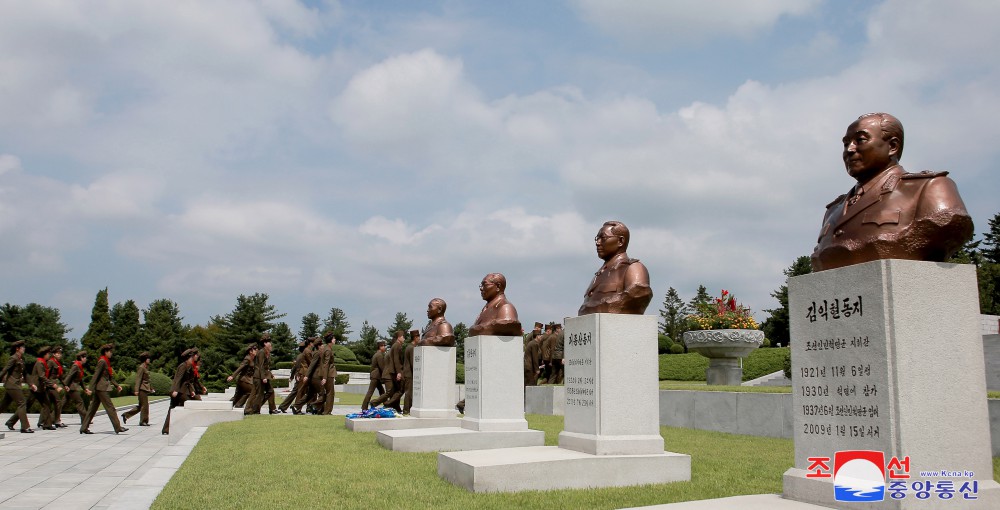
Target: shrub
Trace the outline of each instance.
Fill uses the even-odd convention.
[[[670,337],[666,335],[662,334],[658,334],[658,350],[659,354],[669,353],[674,343]]]
[[[283,362],[278,362],[274,365],[273,369],[291,369],[295,363],[291,361],[281,361]]]
[[[698,381],[705,381],[705,371],[708,366],[708,358],[692,352],[693,353],[665,355],[659,356],[659,380]],[[781,370],[789,348],[756,349],[743,362],[743,380],[749,380]],[[680,347],[679,343],[674,346]]]
[[[349,374],[338,374],[335,379],[335,384],[340,385],[346,384],[349,380],[350,377]]]
[[[464,363],[456,363],[456,383],[463,384],[465,383]]]
[[[162,395],[169,395],[172,385],[172,379],[167,375],[157,372],[150,372],[150,385],[155,390],[155,394]]]
[[[784,357],[783,366],[784,374],[786,378],[791,379],[792,375],[791,371],[792,369],[790,349],[789,347]]]
[[[670,354],[682,354],[684,353],[684,349],[682,345],[678,344],[672,344],[669,349]]]
[[[333,346],[334,359],[336,363],[354,364],[359,364],[359,361],[355,354],[351,349],[343,345],[337,344]],[[366,372],[369,367],[366,367]]]
[[[370,373],[370,366],[368,365],[353,364],[347,363],[341,363],[337,362],[336,365],[338,372],[357,372]]]

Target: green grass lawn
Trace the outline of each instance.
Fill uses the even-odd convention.
[[[704,381],[675,381],[665,380],[659,382],[659,388],[665,390],[686,390],[709,391],[743,392],[756,393],[791,393],[792,388],[789,386],[784,387],[780,386],[724,386],[720,385],[710,386]]]
[[[782,473],[793,464],[793,444],[790,440],[661,427],[667,450],[692,455],[692,481],[622,488],[493,494],[473,494],[440,479],[436,473],[437,453],[395,453],[378,446],[373,433],[355,433],[345,430],[342,417],[280,417],[282,427],[274,427],[276,418],[255,415],[239,422],[220,423],[211,427],[153,504],[153,509],[206,508],[259,508],[265,501],[268,508],[324,507],[335,504],[338,508],[381,509],[412,508],[468,509],[551,508],[618,508],[751,494],[782,492]],[[561,416],[526,415],[531,428],[545,431],[546,444],[555,446],[564,421]],[[994,478],[1000,480],[1000,459],[994,459]]]

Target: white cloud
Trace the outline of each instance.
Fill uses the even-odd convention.
[[[0,154],[0,176],[8,172],[19,171],[21,168],[21,162],[19,158],[10,154]]]
[[[604,0],[573,0],[573,4],[579,12],[582,19],[596,26],[605,33],[632,43],[676,46],[696,44],[716,38],[745,38],[770,29],[783,16],[801,16],[814,10],[820,4],[819,0],[761,0],[750,2],[739,0],[674,0],[665,2],[656,0],[634,0],[623,2]]]

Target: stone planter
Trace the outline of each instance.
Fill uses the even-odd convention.
[[[685,332],[683,336],[685,344],[689,351],[696,352],[710,359],[706,375],[707,385],[730,385],[737,386],[742,383],[742,369],[739,363],[739,359],[745,357],[763,343],[764,335],[762,331],[756,330],[726,329],[724,330],[699,330]]]

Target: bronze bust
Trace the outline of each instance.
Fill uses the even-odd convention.
[[[453,331],[452,325],[446,321],[444,315],[447,306],[445,300],[438,298],[434,298],[429,302],[427,310],[427,317],[429,321],[423,330],[421,336],[420,345],[431,346],[442,346],[447,347],[454,346],[456,341]]]
[[[505,296],[506,280],[503,274],[497,273],[491,273],[484,277],[480,286],[481,297],[487,302],[469,331],[470,336],[484,335],[503,336],[521,336],[522,329],[517,312],[513,304],[509,302]]]
[[[622,222],[608,221],[602,226],[594,240],[598,257],[605,261],[595,275],[584,296],[584,301],[578,312],[579,316],[597,313],[630,314],[643,314],[650,302],[653,294],[649,283],[649,275],[645,266],[636,259],[629,258],[626,252],[629,241],[629,230]]]
[[[861,116],[849,126],[843,140],[843,158],[847,173],[858,181],[851,190],[828,204],[817,243],[811,258],[813,271],[826,270],[881,259],[901,259],[943,262],[973,235],[973,224],[953,180],[947,177],[948,172],[907,173],[899,164],[903,148],[903,129],[899,120],[887,113],[869,113]]]

